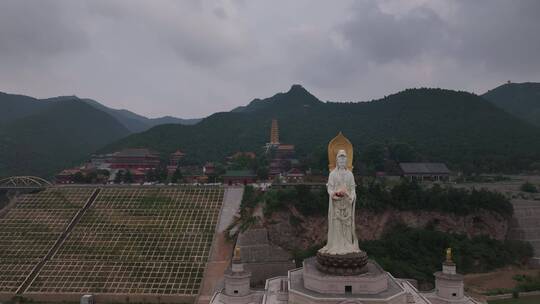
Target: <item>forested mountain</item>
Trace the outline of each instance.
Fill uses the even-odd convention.
[[[172,125],[161,125],[144,132],[126,137],[106,147],[103,151],[111,151],[125,147],[150,147],[167,154],[178,148],[187,153],[187,160],[197,162],[208,160],[218,160],[237,151],[260,151],[262,146],[268,141],[271,119],[276,118],[279,122],[281,142],[295,144],[299,155],[313,159],[325,158],[327,142],[341,130],[352,141],[359,155],[375,144],[388,145],[394,143],[404,143],[413,148],[421,160],[448,162],[454,169],[485,172],[508,171],[526,168],[532,163],[540,159],[540,130],[498,108],[480,97],[470,93],[439,89],[410,89],[371,102],[344,103],[322,102],[299,85],[295,85],[287,92],[278,94],[266,99],[256,99],[248,105],[229,112],[215,113],[194,126]]]
[[[75,96],[61,96],[44,99],[37,99],[29,96],[9,94],[0,92],[0,107],[3,111],[0,112],[0,124],[14,121],[19,118],[33,114],[44,109],[49,105],[55,102],[62,101],[82,101],[101,111],[105,112],[112,116],[122,124],[132,133],[142,132],[152,127],[163,124],[184,124],[189,125],[198,123],[201,119],[185,119],[169,116],[165,116],[157,118],[148,118],[125,109],[115,109],[107,107],[96,101],[91,99],[82,99]]]
[[[481,96],[497,106],[522,119],[537,126],[540,126],[540,83],[525,82],[527,83],[508,83],[491,90]]]
[[[87,158],[89,154],[104,145],[129,134],[128,130],[109,114],[98,110],[81,101],[73,100],[53,101],[41,110],[4,124],[0,126],[0,176],[17,175],[34,175],[49,177],[63,169]]]
[[[219,161],[237,151],[260,151],[268,140],[271,119],[278,118],[281,142],[296,144],[298,155],[312,166],[324,168],[327,142],[341,130],[355,144],[356,161],[372,154],[374,146],[387,155],[390,147],[400,145],[413,154],[413,160],[444,161],[454,169],[484,172],[514,171],[537,166],[540,161],[540,130],[473,94],[440,89],[410,89],[371,102],[342,103],[322,102],[299,85],[293,85],[289,91],[264,99],[256,99],[247,105],[228,112],[215,113],[195,125],[165,124],[154,127],[144,132],[123,137],[137,128],[147,128],[150,120],[128,111],[107,108],[94,101],[69,96],[40,100],[20,95],[0,94],[0,164],[0,176],[15,174],[33,174],[49,176],[96,151],[108,152],[127,147],[146,147],[156,149],[165,155],[179,149],[187,153],[187,161],[199,163],[209,160]],[[177,122],[176,118],[165,117],[151,121],[157,122]],[[499,88],[485,94],[491,94]]]
[[[34,98],[28,96],[20,95],[9,94],[0,92],[0,125],[4,123],[8,123],[12,121],[16,120],[22,117],[30,115],[39,111],[45,108],[49,103],[47,102],[41,102]]]
[[[80,99],[75,96],[62,96],[45,99],[37,99],[28,96],[0,93],[0,177],[17,174],[28,174],[49,177],[66,167],[87,158],[89,154],[109,143],[134,132],[143,131],[159,124],[172,123],[195,123],[199,120],[185,120],[168,116],[152,119],[147,118],[129,111],[112,109],[102,105],[96,101],[88,99]]]
[[[91,99],[83,99],[81,100],[93,106],[98,109],[103,111],[109,114],[114,117],[133,133],[141,132],[147,130],[152,127],[163,124],[181,124],[190,125],[198,123],[201,119],[183,119],[170,116],[166,116],[157,118],[148,118],[143,116],[124,109],[114,109],[107,107],[96,101]]]

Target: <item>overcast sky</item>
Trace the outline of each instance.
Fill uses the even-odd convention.
[[[124,108],[149,116],[172,115],[185,118],[200,117],[219,111],[226,111],[258,97],[263,98],[288,89],[294,83],[299,83],[322,100],[343,101],[362,101],[379,98],[409,87],[439,87],[464,90],[480,94],[509,80],[515,82],[540,81],[540,0],[468,0],[324,1],[302,0],[277,1],[125,0],[60,1],[52,0],[0,0],[0,91],[30,95],[41,98],[62,95],[73,95],[95,99],[111,107]]]

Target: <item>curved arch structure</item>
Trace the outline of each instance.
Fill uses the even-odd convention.
[[[15,176],[1,179],[0,180],[0,189],[40,189],[52,186],[50,182],[42,178],[33,176]]]

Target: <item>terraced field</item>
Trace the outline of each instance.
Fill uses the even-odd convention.
[[[20,196],[15,207],[9,210],[0,220],[0,292],[7,293],[15,293],[19,287],[41,259],[43,259],[75,215],[90,197],[94,189],[86,188],[79,188],[59,189],[51,188],[39,193]]]
[[[21,292],[32,295],[63,294],[70,295],[91,294],[133,294],[153,296],[180,296],[195,297],[199,290],[208,258],[223,199],[224,190],[220,187],[103,187],[95,199],[60,245],[44,263],[35,276]],[[12,246],[7,238],[2,237],[0,244],[0,261],[10,261],[0,265],[0,287],[3,292],[15,292],[35,265],[47,254],[76,212],[80,210],[96,188],[73,189],[73,188],[52,189],[38,194],[26,196],[0,222],[0,236],[9,236],[19,246]],[[52,198],[58,191],[64,195]],[[11,229],[14,219],[18,224]]]

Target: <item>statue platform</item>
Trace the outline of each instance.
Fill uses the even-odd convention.
[[[318,251],[316,257],[317,262],[316,265],[319,271],[332,275],[344,276],[357,275],[368,272],[368,266],[367,268],[368,258],[367,254],[363,251],[345,254],[343,255],[337,255],[322,253]]]
[[[335,275],[320,271],[317,262],[312,258],[305,260],[303,266],[304,271],[303,276],[305,288],[314,291],[325,294],[344,294],[348,293],[357,294],[377,294],[388,289],[388,280],[385,272],[377,264],[370,262],[363,266],[363,273],[358,275]]]
[[[334,303],[340,303],[348,299],[362,299],[368,303],[374,300],[378,303],[405,303],[404,299],[400,302],[402,297],[405,297],[405,292],[395,279],[382,269],[379,265],[372,261],[368,261],[366,265],[367,270],[364,274],[347,276],[339,275],[331,275],[318,270],[316,258],[312,257],[303,261],[303,268],[288,272],[290,285],[289,294],[289,302],[302,304],[321,303],[329,304]]]

